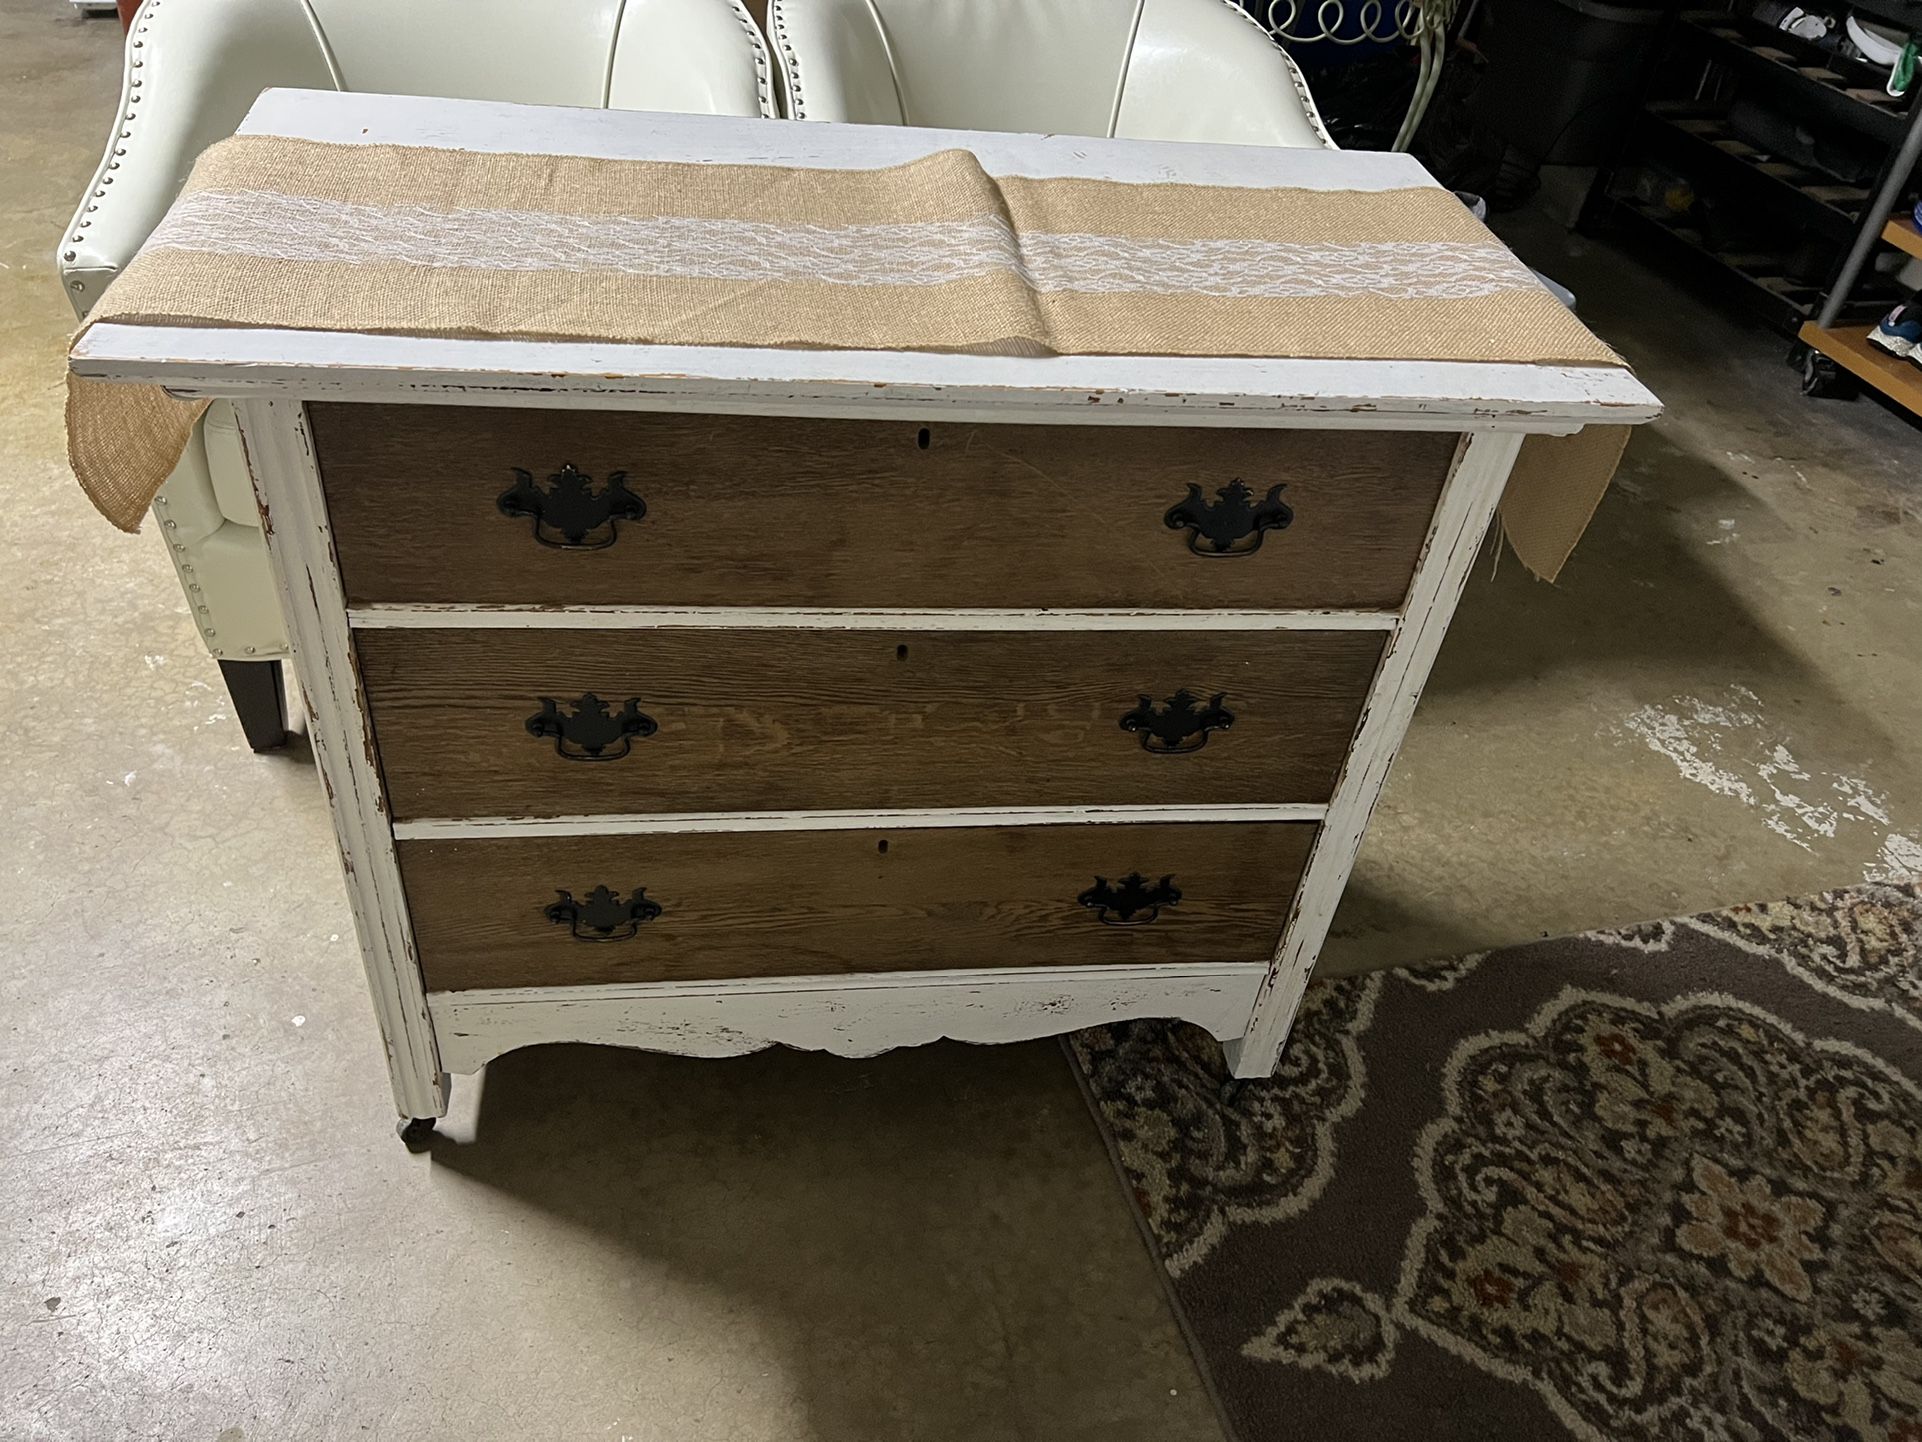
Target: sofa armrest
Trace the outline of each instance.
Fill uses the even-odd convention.
[[[1299,69],[1262,24],[1232,0],[1143,0],[1118,106],[1114,133],[1123,138],[1202,141],[1334,149]]]
[[[262,89],[272,86],[339,89],[326,48],[303,0],[145,0],[127,37],[119,111],[101,162],[62,241],[56,261],[71,304],[82,317],[151,232],[177,194],[200,151],[234,131]]]
[[[739,0],[625,0],[607,80],[608,108],[634,108],[703,114],[778,117],[770,61],[761,32]]]
[[[771,0],[768,19],[790,119],[883,124],[907,124],[887,41],[865,0],[802,0],[801,4]]]

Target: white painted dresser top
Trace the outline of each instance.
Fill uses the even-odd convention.
[[[101,323],[79,339],[70,364],[83,377],[158,382],[183,395],[415,396],[444,403],[475,402],[751,411],[804,402],[814,414],[874,414],[894,407],[989,412],[1002,421],[1031,410],[1055,421],[1437,429],[1445,426],[1560,433],[1599,423],[1635,424],[1659,414],[1659,402],[1628,370],[1618,366],[1435,361],[1081,355],[1022,357],[891,351],[812,350],[411,337],[354,333]],[[952,147],[970,150],[995,175],[1340,191],[1437,187],[1408,155],[936,130],[524,106],[431,98],[270,89],[258,101],[238,133],[344,144],[383,144],[624,159],[862,169],[901,164]]]

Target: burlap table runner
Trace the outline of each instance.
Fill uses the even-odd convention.
[[[88,322],[273,327],[388,334],[677,344],[1020,353],[1239,356],[1622,364],[1446,191],[1427,187],[1372,192],[990,177],[971,153],[954,149],[878,170],[801,169],[333,144],[261,135],[228,139],[204,152],[174,205]],[[178,401],[158,389],[68,377],[69,458],[85,491],[116,526],[133,530],[180,455],[205,402]],[[1505,526],[1530,569],[1551,578],[1579,535],[1619,457],[1620,439],[1530,438],[1532,475],[1505,510]]]

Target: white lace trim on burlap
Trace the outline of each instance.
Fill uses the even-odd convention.
[[[1100,234],[1015,233],[999,215],[961,221],[831,225],[691,217],[588,216],[508,209],[441,209],[405,204],[364,204],[251,190],[209,190],[182,196],[145,245],[147,250],[249,256],[290,262],[405,265],[455,270],[589,272],[695,280],[809,282],[849,286],[934,286],[994,274],[1014,275],[1035,292],[1195,295],[1246,300],[1355,297],[1461,299],[1537,288],[1536,279],[1499,244],[1463,242],[1358,242],[1140,238]]]

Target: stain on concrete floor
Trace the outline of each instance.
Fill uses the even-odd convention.
[[[110,116],[118,74],[115,28],[54,0],[0,3],[0,490],[9,524],[0,531],[0,862],[0,1438],[689,1438],[1190,1440],[1218,1433],[1096,1138],[1054,1049],[933,1047],[859,1063],[781,1052],[716,1063],[569,1047],[515,1053],[468,1087],[430,1157],[399,1147],[321,795],[302,747],[268,759],[247,753],[155,535],[122,537],[93,515],[63,470],[59,359],[69,321],[49,260]],[[1671,404],[1671,416],[1635,437],[1624,474],[1558,587],[1535,584],[1509,559],[1474,580],[1341,915],[1336,964],[1373,965],[1836,884],[1915,860],[1894,843],[1922,827],[1916,430],[1874,407],[1804,403],[1772,337],[1738,326],[1596,245],[1575,248],[1538,217],[1518,237]]]

